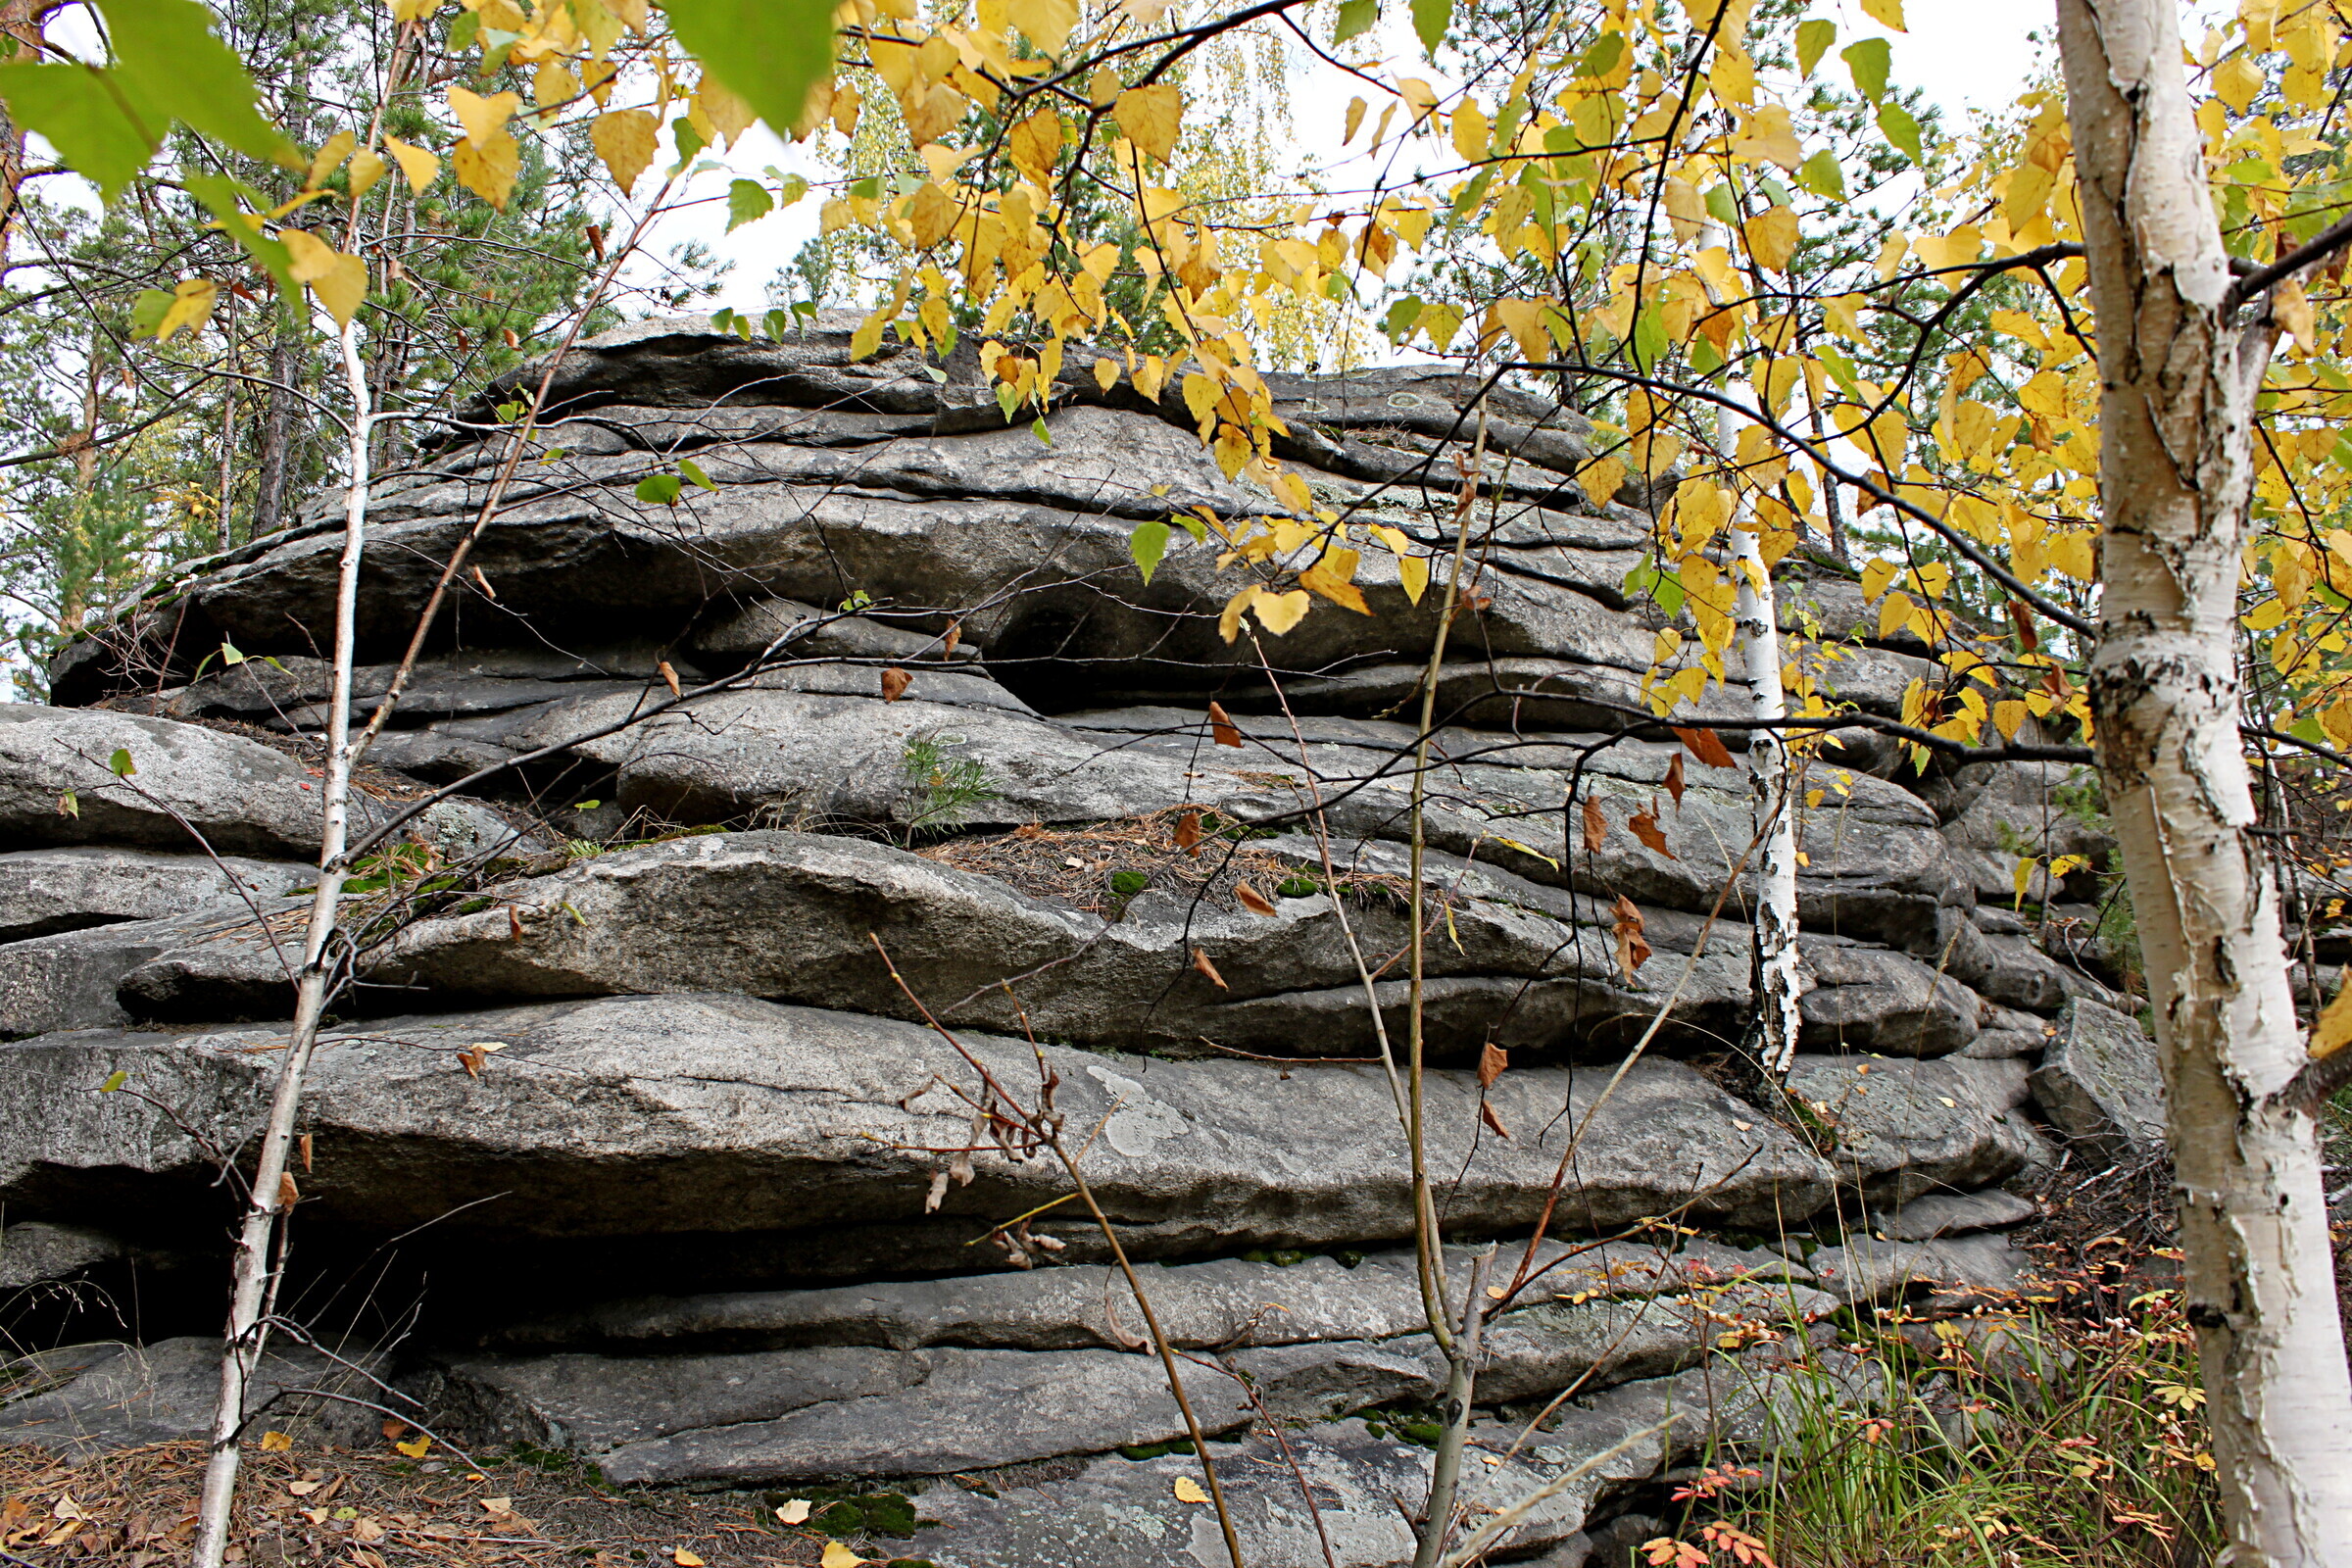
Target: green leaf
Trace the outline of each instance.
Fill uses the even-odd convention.
[[[1011,419],[1017,397],[1015,390],[1010,384],[999,382],[995,390],[995,397],[1007,422]]]
[[[1146,520],[1133,529],[1130,541],[1130,553],[1137,564],[1146,584],[1150,582],[1157,564],[1165,553],[1170,537],[1169,524],[1163,520]]]
[[[1877,122],[1890,144],[1905,152],[1915,164],[1923,161],[1920,127],[1911,114],[1899,104],[1890,101],[1881,108],[1877,117]]]
[[[59,799],[59,813],[79,819],[77,795],[73,791],[69,790],[62,793]]]
[[[809,87],[833,69],[833,7],[818,0],[664,0],[663,8],[674,35],[718,80],[744,99],[777,133],[787,135],[804,109]]]
[[[2317,746],[2329,746],[2329,740],[2316,716],[2307,716],[2288,728],[2286,733],[2296,738]]]
[[[1707,211],[1717,221],[1735,229],[1740,225],[1740,215],[1736,206],[1733,193],[1728,183],[1719,183],[1705,192],[1703,200]]]
[[[1692,370],[1702,377],[1710,376],[1716,371],[1722,368],[1726,362],[1709,339],[1701,335],[1693,338],[1688,350],[1688,358]]]
[[[1795,33],[1798,62],[1801,75],[1809,77],[1837,35],[1837,24],[1825,19],[1810,19],[1799,24]]]
[[[1824,148],[1805,161],[1797,175],[1800,186],[1822,196],[1840,199],[1846,195],[1841,167],[1833,151]]]
[[[1599,78],[1608,75],[1616,67],[1625,53],[1625,39],[1623,33],[1607,32],[1586,49],[1579,59],[1576,68],[1576,75],[1589,78]]]
[[[676,168],[682,170],[702,151],[706,144],[688,117],[680,116],[671,122],[673,141],[678,153]]]
[[[292,277],[290,257],[283,242],[268,237],[247,220],[237,182],[222,174],[201,172],[191,168],[182,170],[181,183],[211,212],[220,227],[270,272],[290,296],[300,296],[300,287]]]
[[[1885,96],[1890,70],[1890,48],[1886,38],[1868,38],[1855,43],[1841,52],[1841,57],[1847,64],[1857,90],[1874,104]]]
[[[126,777],[135,773],[136,769],[128,749],[119,748],[113,753],[108,764],[112,772],[119,777]]]
[[[307,165],[299,150],[259,113],[255,88],[236,55],[212,30],[212,13],[196,0],[100,0],[120,72],[136,99],[205,134],[252,157],[299,170]]]
[[[110,202],[146,164],[160,145],[164,118],[135,104],[116,74],[85,66],[46,63],[0,66],[0,97],[15,122],[47,139],[67,165],[98,185],[103,200]]]
[[[1392,342],[1401,342],[1410,336],[1423,306],[1420,297],[1407,295],[1393,302],[1386,316],[1385,330]]]
[[[651,504],[666,505],[674,504],[682,489],[681,479],[677,474],[660,473],[647,476],[639,482],[634,491],[637,500]]]
[[[1338,13],[1334,41],[1345,43],[1370,30],[1377,22],[1377,0],[1343,0]]]
[[[170,291],[148,289],[140,291],[134,300],[132,321],[135,336],[144,338],[155,336],[165,316],[175,302],[175,295]]]
[[[1034,419],[1031,425],[1031,433],[1043,444],[1051,448],[1054,444],[1043,416],[1041,416]]]
[[[461,54],[473,46],[480,29],[480,20],[478,14],[466,10],[453,20],[448,29],[446,43],[447,51],[452,54]]]
[[[1662,318],[1662,303],[1654,295],[1648,307],[1636,319],[1632,345],[1637,368],[1645,373],[1658,364],[1667,349],[1667,339]]]
[[[1444,40],[1450,24],[1453,0],[1411,0],[1411,10],[1415,30],[1426,51],[1434,56]]]
[[[727,232],[732,232],[735,228],[767,216],[774,209],[774,202],[766,189],[757,181],[745,177],[733,180],[729,188]]]
[[[233,644],[224,639],[220,646],[220,652],[224,665],[232,666],[244,663],[246,657]]]
[[[766,336],[773,340],[782,340],[788,331],[793,329],[795,322],[791,313],[781,309],[772,309],[766,313],[762,319],[762,325]]]
[[[127,1081],[127,1071],[119,1069],[108,1077],[100,1086],[99,1093],[110,1094],[120,1091]]]
[[[679,470],[684,479],[707,491],[716,491],[718,487],[696,463],[689,459],[681,459],[679,463]]]

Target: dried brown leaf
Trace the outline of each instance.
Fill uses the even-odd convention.
[[[1509,1141],[1511,1136],[1490,1103],[1482,1099],[1480,1106],[1480,1116],[1485,1125],[1502,1139]]]
[[[880,680],[883,697],[886,702],[895,702],[903,696],[911,682],[911,674],[901,668],[894,666],[882,670]]]
[[[1663,784],[1672,798],[1679,812],[1686,789],[1684,766],[1684,753],[1677,750],[1670,762]]]
[[[1173,839],[1177,848],[1197,858],[1203,837],[1200,814],[1198,810],[1187,810],[1181,814],[1173,830]]]
[[[1235,889],[1236,897],[1244,906],[1260,915],[1271,917],[1277,914],[1277,906],[1248,882],[1238,883]]]
[[[1621,895],[1616,899],[1612,913],[1612,931],[1618,967],[1626,983],[1631,984],[1639,967],[1651,956],[1652,951],[1643,939],[1643,918],[1638,906]]]
[[[1701,763],[1712,767],[1731,768],[1736,765],[1730,752],[1713,729],[1674,727],[1673,732],[1683,745]]]
[[[960,621],[955,621],[950,624],[943,635],[941,656],[943,660],[952,658],[960,642]]]
[[[665,660],[658,662],[657,671],[674,698],[683,695],[680,682],[672,666]]]
[[[1587,795],[1582,805],[1583,840],[1586,853],[1596,852],[1607,838],[1608,828],[1605,816],[1596,799]]]
[[[1509,1065],[1507,1053],[1489,1040],[1483,1047],[1477,1073],[1478,1080],[1482,1090],[1489,1088],[1499,1078]]]
[[[1212,730],[1212,738],[1216,745],[1240,749],[1244,744],[1241,732],[1218,703],[1211,701],[1207,710]]]
[[[1193,956],[1192,967],[1219,989],[1230,989],[1202,949],[1195,948]]]
[[[1629,819],[1628,827],[1643,845],[1670,859],[1677,858],[1668,847],[1654,810],[1654,802],[1652,807],[1637,813]]]

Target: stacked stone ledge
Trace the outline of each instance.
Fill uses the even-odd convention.
[[[1199,506],[1232,517],[1266,510],[1201,453],[1185,416],[1070,381],[1041,443],[951,362],[944,385],[902,350],[849,365],[846,321],[821,318],[800,342],[748,344],[696,320],[644,323],[586,344],[557,369],[554,408],[361,784],[364,826],[528,753],[410,819],[346,903],[354,981],[313,1069],[295,1281],[401,1408],[449,1438],[572,1448],[615,1479],[722,1487],[843,1482],[922,1491],[914,1553],[944,1565],[1188,1563],[1200,1519],[1169,1488],[1183,1426],[1097,1233],[1075,1220],[1054,1160],[970,1155],[972,1068],[914,1003],[1009,1086],[1050,1081],[1096,1194],[1144,1270],[1266,1568],[1323,1553],[1267,1422],[1281,1425],[1349,1565],[1410,1555],[1394,1503],[1426,1484],[1413,1413],[1445,1381],[1411,1287],[1406,1167],[1351,935],[1392,1033],[1402,1026],[1408,695],[1434,624],[1378,552],[1357,572],[1373,615],[1323,607],[1283,639],[1217,636],[1232,580],[1181,534],[1147,585],[1127,548],[1136,522]],[[1499,1460],[1523,1417],[1575,1387],[1542,1442],[1478,1473],[1482,1507],[1665,1422],[1524,1523],[1506,1550],[1569,1563],[1631,1488],[1712,1437],[1765,1444],[1793,1377],[1837,1376],[1836,1313],[2015,1286],[2020,1177],[2077,1138],[2111,1155],[2151,1137],[2147,1043],[2101,980],[2048,955],[2004,903],[2020,837],[2072,854],[2084,833],[2049,804],[2056,769],[1984,767],[1919,780],[1862,735],[1817,766],[1804,821],[1801,1114],[1774,1116],[1723,1087],[1748,1009],[1744,881],[1709,920],[1750,828],[1743,769],[1692,766],[1670,798],[1671,743],[1625,731],[1660,621],[1622,589],[1649,527],[1634,494],[1595,510],[1571,476],[1591,448],[1575,416],[1508,391],[1489,405],[1496,531],[1445,674],[1430,794],[1432,1151],[1462,1242],[1526,1238],[1544,1209],[1567,1137],[1588,1120],[1545,1245],[1554,1272],[1490,1330],[1476,1439]],[[20,1362],[2,1437],[78,1449],[198,1427],[231,1199],[219,1160],[257,1136],[312,874],[337,526],[323,512],[136,605],[57,662],[57,707],[0,710],[0,1278],[18,1291],[142,1281],[136,1326],[46,1307],[57,1336],[143,1341]],[[1317,500],[1436,540],[1466,381],[1412,368],[1269,383]],[[361,702],[381,691],[439,566],[485,498],[498,439],[487,430],[378,485],[363,598]],[[1850,638],[1820,678],[1861,710],[1894,714],[1921,651],[1877,643],[1851,581],[1792,571],[1782,599]],[[685,454],[718,486],[658,505],[634,489]],[[350,1374],[289,1343],[272,1390]],[[303,1419],[348,1442],[376,1421],[316,1399]],[[1619,900],[1637,907],[1650,957],[1626,967]],[[1662,1010],[1655,1041],[1594,1114],[1617,1063]],[[646,707],[749,670],[744,679],[635,723]],[[1491,1042],[1512,1064],[1483,1095],[1474,1069]]]

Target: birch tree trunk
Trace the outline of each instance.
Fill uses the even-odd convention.
[[[2231,323],[2230,279],[2185,86],[2175,0],[2060,0],[2058,14],[2103,384],[2100,479],[2103,519],[2100,639],[2088,678],[2099,762],[2140,930],[2164,1072],[2186,1268],[2186,1313],[2197,1330],[2230,1543],[2220,1561],[2297,1568],[2352,1564],[2352,1392],[2340,1337],[2313,1113],[2297,1077],[2308,1055],[2292,1004],[2274,878],[2267,864],[2238,730],[2239,688],[2230,636],[2251,473],[2250,413],[2273,334]]]
[[[348,872],[343,862],[354,758],[350,729],[357,597],[366,531],[373,412],[355,323],[341,327],[338,346],[352,403],[345,536],[340,567],[318,876],[308,922],[291,1040],[279,1066],[233,1262],[232,1293],[220,1386],[191,1560],[195,1568],[219,1568],[223,1561],[238,1472],[246,1392],[268,1340],[269,1304],[275,1293],[270,1251],[285,1210],[299,1195],[287,1169],[306,1073],[329,996],[338,903]]]
[[[1737,585],[1735,623],[1757,727],[1751,734],[1747,761],[1760,858],[1750,987],[1756,1011],[1757,1061],[1764,1075],[1775,1082],[1785,1078],[1794,1060],[1799,1024],[1795,813],[1788,808],[1788,751],[1784,735],[1775,725],[1788,716],[1775,597],[1751,511],[1735,501],[1732,528]],[[1717,440],[1724,462],[1731,463],[1736,445],[1735,416],[1719,407]]]

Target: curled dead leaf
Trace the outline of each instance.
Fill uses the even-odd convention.
[[[1277,914],[1277,906],[1246,881],[1237,885],[1235,892],[1240,903],[1254,913],[1270,917]]]
[[[1643,938],[1644,921],[1641,911],[1630,900],[1621,895],[1616,898],[1612,912],[1611,928],[1617,964],[1626,983],[1631,984],[1639,967],[1651,956],[1652,951]]]
[[[1197,858],[1203,836],[1200,811],[1188,809],[1181,814],[1173,831],[1173,840],[1177,847]]]
[[[934,1173],[927,1192],[924,1204],[924,1213],[935,1212],[943,1201],[950,1184],[949,1172],[943,1169]]]
[[[665,660],[658,662],[657,668],[659,674],[674,698],[683,695],[680,682],[672,666]]]
[[[1196,948],[1193,955],[1192,967],[1219,989],[1229,989],[1216,967],[1201,949]]]
[[[1482,1090],[1489,1088],[1507,1070],[1509,1063],[1507,1052],[1489,1041],[1483,1047],[1477,1072],[1478,1081]]]
[[[886,702],[895,702],[903,696],[911,682],[911,675],[904,669],[894,666],[882,670],[880,681],[883,697]]]
[[[1207,712],[1211,727],[1214,744],[1239,749],[1244,745],[1242,735],[1220,704],[1213,701],[1208,706]]]
[[[1589,796],[1581,803],[1584,848],[1588,854],[1596,851],[1606,839],[1608,830],[1606,819],[1596,799]]]
[[[943,635],[941,656],[944,660],[952,658],[960,642],[960,621],[951,622]]]
[[[1482,1122],[1497,1136],[1509,1142],[1511,1136],[1491,1104],[1482,1099],[1480,1105],[1480,1115]]]
[[[1679,811],[1687,788],[1684,771],[1684,754],[1678,750],[1671,759],[1665,778],[1664,785]]]
[[[808,1498],[793,1498],[774,1510],[777,1520],[787,1525],[798,1525],[806,1522],[810,1515],[811,1503]]]
[[[296,1204],[300,1199],[299,1191],[291,1173],[281,1172],[278,1188],[278,1202],[281,1207],[290,1207]]]

